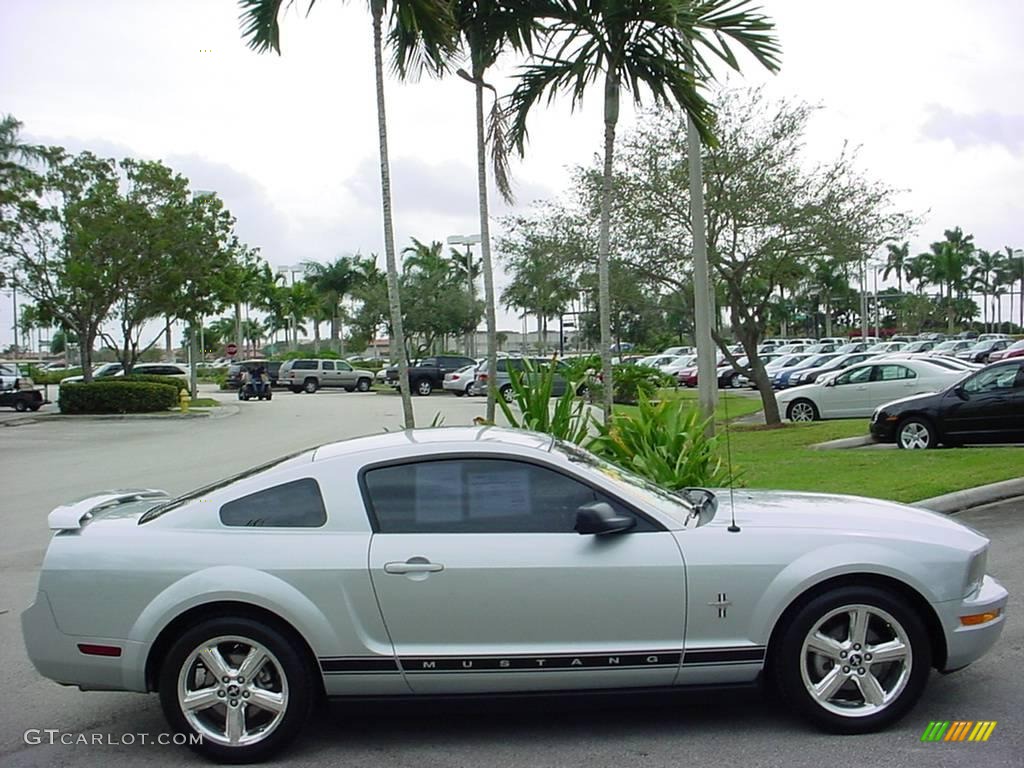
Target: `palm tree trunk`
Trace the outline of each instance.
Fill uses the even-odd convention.
[[[598,289],[599,321],[602,369],[603,410],[604,421],[607,425],[612,417],[614,387],[611,356],[610,300],[609,263],[610,243],[610,218],[613,190],[612,176],[614,153],[615,133],[619,110],[619,79],[613,71],[606,74],[604,110],[605,133],[598,258]]]
[[[474,72],[475,86],[477,146],[477,176],[482,260],[485,295],[485,312],[487,343],[487,357],[488,387],[485,417],[487,422],[493,423],[495,416],[495,394],[494,383],[497,379],[497,342],[495,298],[489,227],[489,211],[486,166],[486,140],[485,135],[482,72]]]
[[[242,356],[244,341],[242,331],[242,307],[240,301],[235,301],[234,331],[236,350],[236,355]]]
[[[398,280],[398,271],[394,240],[392,213],[390,171],[389,167],[382,53],[382,16],[384,9],[384,0],[371,0],[373,29],[375,77],[379,143],[382,202],[389,307],[392,331],[390,343],[391,358],[397,362],[405,428],[410,430],[415,427],[408,373],[408,361],[405,354],[404,335]]]

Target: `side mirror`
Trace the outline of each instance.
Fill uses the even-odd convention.
[[[623,532],[632,528],[636,525],[636,520],[633,516],[617,514],[607,502],[593,502],[582,506],[577,509],[575,528],[576,532],[582,535],[591,534],[600,535]]]
[[[956,396],[962,400],[969,400],[968,395],[962,384],[958,384],[953,387],[953,391]]]
[[[832,387],[836,386],[836,379],[837,378],[834,377],[830,378],[824,382],[824,386],[828,387]]]

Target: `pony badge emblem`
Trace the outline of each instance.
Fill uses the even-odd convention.
[[[726,618],[727,614],[727,609],[732,603],[727,597],[727,593],[718,593],[716,600],[708,602],[707,605],[718,608],[718,618]]]

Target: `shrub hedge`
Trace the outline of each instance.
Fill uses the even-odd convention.
[[[186,380],[174,376],[170,376],[146,374],[131,374],[121,377],[116,377],[117,381],[140,382],[145,382],[162,384],[174,386],[176,391],[185,390],[189,389],[189,384]]]
[[[160,379],[160,381],[134,381],[129,377],[113,381],[105,380],[88,383],[80,382],[67,383],[61,386],[58,402],[61,413],[68,414],[140,413],[166,410],[179,405],[178,380],[167,381],[173,377],[144,377],[148,379]]]

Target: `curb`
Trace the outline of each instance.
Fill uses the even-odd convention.
[[[811,445],[811,449],[816,450],[845,449],[849,449],[863,447],[877,444],[875,440],[869,435],[865,435],[833,440]]]
[[[910,505],[945,514],[951,514],[987,504],[1024,496],[1024,477],[1013,479],[967,489],[914,502]]]
[[[238,406],[232,405],[223,405],[206,409],[193,409],[188,413],[173,412],[159,413],[125,414],[94,414],[72,415],[53,413],[32,416],[20,419],[11,419],[0,422],[0,426],[8,426],[13,427],[36,423],[43,421],[62,421],[66,420],[87,421],[129,421],[158,420],[221,419],[236,415],[240,410]]]

